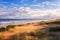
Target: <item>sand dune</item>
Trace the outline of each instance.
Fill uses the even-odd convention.
[[[6,39],[15,34],[23,33],[26,32],[30,32],[38,29],[45,28],[42,26],[37,26],[39,25],[35,26],[37,24],[27,24],[23,26],[18,26],[18,25],[13,29],[9,30],[11,31],[5,32],[0,32],[0,35],[3,35],[5,38]]]
[[[50,25],[52,24],[48,25],[46,25],[42,26],[44,25],[39,25],[36,23],[28,23],[30,24],[25,24],[21,25],[20,23],[20,25],[16,25],[16,27],[12,29],[9,30],[11,31],[4,32],[0,32],[0,35],[3,35],[5,38],[6,39],[14,35],[14,34],[18,34],[26,32],[30,32],[38,29],[42,29],[47,28],[51,26],[60,26],[59,24],[54,25],[56,24],[54,24]]]

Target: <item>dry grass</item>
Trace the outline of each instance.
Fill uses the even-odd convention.
[[[5,39],[9,38],[13,35],[21,33],[28,32],[28,33],[35,30],[40,29],[47,28],[45,27],[57,26],[55,25],[49,25],[45,26],[39,25],[36,23],[29,23],[31,24],[27,23],[29,24],[22,24],[24,25],[19,24],[21,25],[16,25],[16,27],[12,29],[11,29],[8,31],[4,32],[0,32],[0,35],[2,35],[6,38]],[[60,26],[60,25],[59,24],[59,26]]]
[[[41,26],[36,25],[38,26],[34,26],[34,24],[28,24],[30,25],[26,24],[22,26],[18,26],[18,24],[14,29],[10,29],[10,31],[2,32],[0,32],[0,36],[2,33],[5,38],[6,39],[10,37],[15,34],[27,32],[30,32],[38,29],[45,28]]]

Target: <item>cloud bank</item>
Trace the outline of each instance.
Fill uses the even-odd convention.
[[[18,8],[16,7],[8,9],[4,7],[5,8],[1,8],[0,11],[0,18],[9,18],[14,19],[12,18],[19,19],[26,19],[24,18],[28,19],[32,19],[30,18],[37,19],[49,19],[56,18],[60,18],[60,14],[59,16],[60,12],[60,9],[56,9],[50,10],[52,9],[48,10],[36,10],[32,9],[29,7],[20,7]]]
[[[60,0],[49,0],[51,1],[47,0],[30,0],[32,1],[26,0],[20,0],[22,1],[18,0],[14,1],[16,0],[8,0],[10,1],[6,0],[0,0],[0,19],[7,19],[5,18],[10,19],[51,19],[60,18]]]

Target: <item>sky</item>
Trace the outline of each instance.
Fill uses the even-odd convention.
[[[0,19],[53,19],[60,18],[60,0],[0,0]]]

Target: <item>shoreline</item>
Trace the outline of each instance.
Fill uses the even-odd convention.
[[[27,23],[23,23],[17,24],[19,23],[14,24],[10,24],[4,25],[0,25],[0,27],[4,26],[13,25],[21,25],[32,24],[39,23],[37,22],[29,22]]]
[[[44,20],[20,20],[14,21],[16,20],[12,21],[13,20],[9,21],[4,21],[0,22],[0,26],[2,26],[3,24],[3,26],[7,25],[16,24],[27,24],[28,23],[39,22]]]

